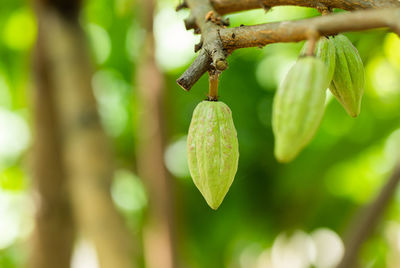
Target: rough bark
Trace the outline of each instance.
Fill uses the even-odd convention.
[[[156,65],[153,29],[153,17],[155,0],[142,0],[143,15],[142,23],[146,31],[146,38],[143,47],[143,55],[138,65],[138,70],[136,75],[138,83],[139,97],[141,105],[139,109],[141,115],[139,125],[137,156],[137,163],[139,176],[144,180],[148,192],[149,202],[148,211],[143,233],[145,262],[147,268],[178,268],[176,259],[173,224],[173,201],[171,190],[172,181],[164,165],[164,143],[165,133],[163,125],[164,120],[163,101],[163,94],[164,82],[162,74]]]
[[[352,10],[374,8],[387,8],[400,7],[400,2],[396,0],[317,0],[313,1],[307,0],[246,0],[242,1],[230,0],[211,0],[212,5],[217,12],[222,15],[235,12],[253,9],[274,7],[275,6],[290,5],[317,8],[322,8],[326,7],[333,8],[337,8],[352,11]]]
[[[208,54],[205,50],[201,50],[198,56],[185,72],[185,73],[180,76],[177,80],[178,85],[180,85],[184,90],[189,91],[194,84],[200,79],[203,74],[209,70],[212,61]]]
[[[110,194],[110,185],[113,174],[113,167],[111,154],[107,139],[101,127],[95,101],[91,87],[91,71],[84,36],[75,15],[63,14],[58,8],[41,6],[39,16],[39,34],[43,42],[43,50],[46,54],[47,59],[45,63],[54,97],[55,105],[55,113],[60,126],[62,147],[62,156],[69,184],[70,196],[76,221],[79,228],[83,235],[95,245],[101,268],[134,268],[130,234],[125,226],[122,218],[114,207]]]
[[[199,59],[195,61],[191,67],[176,81],[184,90],[189,90],[194,83],[201,77],[204,72],[213,68],[221,71],[227,69],[227,64],[226,59],[227,53],[223,46],[223,45],[219,36],[219,32],[227,22],[224,22],[215,10],[214,11],[208,0],[187,0],[186,2],[191,11],[191,19],[186,21],[186,27],[189,28],[191,27],[198,28],[202,35],[201,42],[198,46],[201,47]],[[189,76],[192,79],[184,79]],[[197,47],[196,51],[200,49]]]
[[[33,268],[70,268],[70,259],[74,242],[74,225],[71,207],[68,194],[66,176],[62,160],[60,135],[60,131],[55,110],[54,98],[48,75],[49,71],[46,62],[46,56],[43,46],[42,34],[39,34],[37,44],[35,50],[35,62],[34,66],[35,74],[35,88],[33,92],[34,136],[32,159],[33,168],[34,193],[36,209],[35,222],[35,227],[31,243],[31,250],[28,262],[28,267]]]
[[[289,21],[274,23],[270,23],[251,26],[247,26],[225,29],[220,30],[220,35],[224,48],[230,51],[240,48],[251,47],[261,47],[271,43],[284,42],[296,42],[308,39],[309,31],[315,31],[321,35],[333,35],[341,32],[356,31],[384,27],[392,27],[396,29],[396,24],[400,19],[400,10],[386,9],[381,10],[370,10],[339,14],[335,14],[312,18],[294,21]]]

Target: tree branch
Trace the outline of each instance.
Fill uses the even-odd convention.
[[[313,1],[305,0],[246,0],[242,1],[232,0],[210,0],[214,8],[219,14],[224,15],[230,13],[247,10],[268,7],[288,5],[292,5],[299,6],[317,8],[325,7],[334,8],[338,8],[351,11],[359,9],[380,8],[387,8],[400,7],[400,1],[394,0],[373,0],[375,1],[367,0],[317,0]]]
[[[383,187],[381,191],[374,201],[372,202],[363,209],[360,214],[356,216],[355,220],[348,232],[349,236],[346,243],[346,252],[341,262],[336,268],[348,268],[355,267],[355,264],[358,254],[363,243],[375,228],[379,221],[388,204],[392,198],[400,181],[400,165],[397,165],[394,170],[391,176]]]
[[[239,48],[264,46],[271,43],[282,42],[297,42],[307,39],[309,30],[315,30],[321,35],[333,35],[341,32],[358,31],[383,27],[390,27],[397,31],[399,27],[400,9],[381,9],[377,10],[366,10],[349,13],[344,13],[334,14],[301,20],[262,24],[251,26],[246,26],[220,30],[220,36],[225,49],[232,51]]]
[[[349,13],[332,14],[325,16],[294,21],[290,21],[232,28],[223,28],[199,19],[210,7],[209,5],[201,6],[208,0],[188,0],[189,7],[192,8],[192,16],[196,17],[196,22],[201,30],[204,43],[202,51],[199,56],[185,72],[177,79],[177,83],[183,88],[188,91],[209,68],[211,60],[209,55],[203,52],[213,51],[216,47],[222,56],[225,53],[230,54],[234,49],[249,47],[261,47],[271,43],[284,42],[295,42],[306,40],[310,31],[316,31],[322,35],[331,35],[343,32],[364,30],[383,27],[388,27],[400,35],[400,8],[366,10],[362,10]],[[307,2],[310,5],[316,5],[312,3],[332,2],[332,6],[342,4],[351,5],[352,9],[368,7],[365,5],[359,3],[370,3],[369,7],[379,7],[384,6],[386,2],[387,6],[400,6],[400,1],[384,1],[379,0],[373,1],[302,1],[276,0],[268,2],[273,4],[284,3],[288,4],[295,2],[299,4]],[[213,0],[214,6],[217,1],[222,2],[228,2],[228,0]],[[243,3],[252,3],[255,1],[236,1]],[[214,63],[220,58],[212,57]],[[331,8],[324,6],[319,6],[319,8]],[[225,57],[220,59],[226,63]],[[204,27],[203,23],[206,23],[208,27]],[[194,6],[192,2],[197,3]],[[215,29],[210,31],[210,28]]]
[[[211,64],[211,60],[208,54],[205,50],[201,50],[198,56],[185,72],[176,80],[178,84],[179,85],[184,89],[188,91],[191,89],[191,88],[209,68],[210,64]]]
[[[187,0],[186,2],[191,11],[191,16],[194,20],[195,24],[199,28],[202,35],[202,46],[199,57],[195,61],[189,68],[177,81],[180,86],[186,90],[189,90],[206,71],[212,68],[222,71],[227,68],[226,58],[227,54],[219,36],[219,31],[223,29],[224,22],[221,20],[220,16],[213,8],[208,0]]]

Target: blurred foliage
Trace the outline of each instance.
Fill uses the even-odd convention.
[[[205,75],[188,94],[174,82],[196,55],[192,50],[199,37],[185,31],[182,20],[189,13],[185,11],[177,13],[173,9],[177,1],[161,0],[158,5],[154,30],[157,43],[156,57],[166,79],[163,112],[167,132],[166,165],[174,177],[173,182],[178,247],[180,260],[184,267],[250,267],[248,263],[274,244],[275,238],[282,232],[292,233],[299,229],[309,233],[320,227],[329,228],[342,235],[359,207],[374,197],[386,179],[399,153],[400,143],[400,37],[382,30],[377,30],[347,34],[359,50],[366,68],[367,84],[360,117],[356,119],[350,118],[332,96],[328,96],[324,119],[314,140],[294,162],[284,165],[277,163],[273,156],[273,137],[271,127],[271,106],[275,89],[297,57],[303,44],[274,44],[261,49],[254,48],[237,51],[229,58],[229,69],[221,75],[219,98],[230,106],[238,133],[240,153],[239,169],[230,191],[218,211],[210,210],[191,180],[187,169],[185,140],[193,109],[207,95],[208,81]],[[90,0],[85,3],[80,22],[87,33],[95,68],[92,83],[103,125],[113,143],[117,167],[112,193],[116,205],[126,217],[133,233],[140,234],[147,203],[146,192],[140,180],[135,174],[135,144],[138,131],[137,122],[139,116],[135,72],[141,65],[137,65],[144,34],[140,22],[141,9],[134,0]],[[31,54],[37,34],[37,23],[31,6],[21,0],[2,0],[0,15],[0,199],[0,236],[10,232],[10,226],[17,226],[16,233],[10,240],[0,244],[0,268],[20,268],[26,254],[20,241],[25,241],[32,227],[32,209],[28,203],[30,182],[27,156],[29,152],[32,114],[30,107],[33,84]],[[400,222],[400,190],[396,199],[385,215],[385,220],[363,249],[362,260],[366,267],[385,267],[388,254],[393,250],[384,235],[387,221]],[[296,7],[279,7],[266,14],[260,10],[229,15],[233,26],[303,18],[318,15],[315,10]],[[11,212],[8,208],[15,203],[19,204]]]

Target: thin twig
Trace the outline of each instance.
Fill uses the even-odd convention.
[[[198,81],[203,74],[209,70],[211,62],[211,59],[208,54],[205,50],[200,50],[199,54],[198,56],[185,72],[176,81],[181,87],[187,91],[189,91],[194,84]]]
[[[349,237],[347,238],[345,254],[341,262],[336,268],[350,268],[355,267],[354,265],[356,261],[363,243],[369,236],[375,228],[378,223],[388,204],[392,198],[400,181],[400,163],[395,168],[391,176],[383,187],[376,199],[364,208],[359,215],[356,215],[355,219],[348,232]]]

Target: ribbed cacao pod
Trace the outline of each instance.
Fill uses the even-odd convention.
[[[315,52],[315,56],[320,59],[325,63],[328,68],[328,81],[330,82],[332,79],[334,74],[335,68],[335,46],[332,40],[324,36],[322,36],[319,40],[316,45]],[[306,52],[309,45],[309,44],[308,40],[304,45],[302,49],[301,53],[303,56]]]
[[[283,82],[279,87],[275,96],[273,104],[272,126],[275,138],[275,146],[274,150],[275,156],[279,162],[288,162],[294,159],[303,148],[310,142],[318,127],[324,113],[326,90],[329,84],[328,75],[328,69],[324,63],[319,59],[311,56],[307,56],[299,59],[293,67],[289,71]]]
[[[233,121],[231,111],[225,103],[218,101],[203,101],[195,108],[189,130],[187,142],[189,168],[193,181],[211,208],[216,209],[220,206],[234,179],[237,170],[239,155],[237,133]]]
[[[329,88],[332,93],[345,109],[350,116],[357,117],[360,112],[362,96],[364,92],[365,78],[363,63],[357,50],[346,36],[340,34],[332,38],[336,51],[336,66],[332,82]]]

